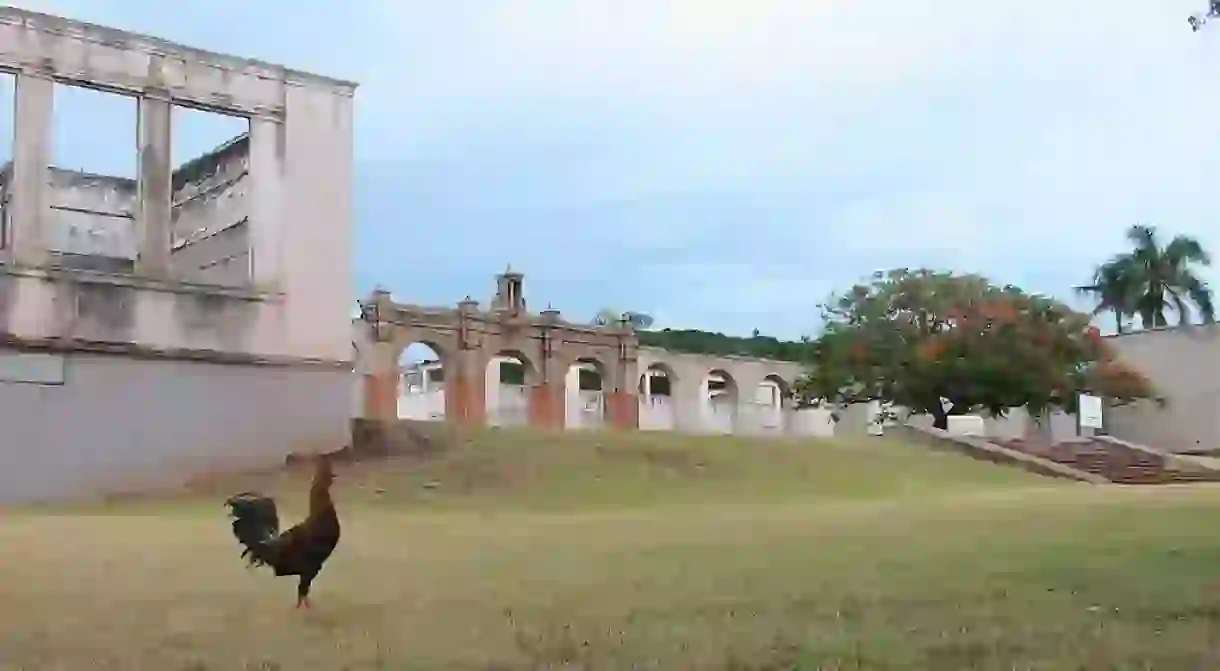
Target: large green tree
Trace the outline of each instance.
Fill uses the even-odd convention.
[[[1131,251],[1115,256],[1096,270],[1093,283],[1079,289],[1097,298],[1095,314],[1101,312],[1114,312],[1121,328],[1122,317],[1138,315],[1144,328],[1162,327],[1169,324],[1167,312],[1176,312],[1180,324],[1190,324],[1196,310],[1203,323],[1215,323],[1215,313],[1211,289],[1197,271],[1211,265],[1210,255],[1195,238],[1179,234],[1163,245],[1155,227],[1137,224],[1128,229],[1126,236],[1132,247]]]
[[[995,286],[983,277],[925,270],[899,269],[877,274],[867,283],[859,284],[823,305],[824,332],[813,344],[813,371],[798,381],[794,388],[799,404],[836,406],[880,400],[933,416],[935,427],[946,429],[949,415],[986,412],[1000,417],[1013,407],[1023,407],[1035,415],[1053,407],[1074,411],[1080,394],[1088,391],[1122,403],[1156,396],[1148,379],[1118,362],[1111,347],[1084,315],[1050,299],[1025,293],[1013,286]]]

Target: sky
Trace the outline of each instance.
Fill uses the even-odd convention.
[[[972,0],[316,0],[285,11],[283,3],[213,0],[191,6],[147,0],[31,0],[17,5],[359,82],[356,101],[355,178],[356,281],[361,294],[381,283],[403,302],[449,305],[467,295],[486,301],[506,264],[524,273],[531,309],[554,305],[573,321],[589,320],[602,306],[652,313],[658,326],[793,338],[817,331],[817,303],[879,268],[928,266],[975,273],[1068,300],[1097,264],[1123,248],[1123,230],[1136,222],[1195,236],[1220,253],[1220,25],[1192,34],[1185,18],[1207,6],[1205,0],[1034,0],[982,3]],[[134,174],[134,104],[126,100],[88,101],[57,100],[55,164],[95,171]],[[177,119],[175,156],[196,155],[239,131],[235,124]]]

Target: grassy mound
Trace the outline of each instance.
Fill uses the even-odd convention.
[[[734,437],[692,437],[660,432],[620,433],[580,432],[552,434],[506,429],[477,433],[443,454],[423,460],[403,459],[340,466],[335,497],[344,504],[430,511],[516,510],[565,511],[712,502],[767,502],[915,497],[1029,484],[1048,485],[1048,480],[1020,471],[885,440],[763,440]],[[232,492],[253,489],[273,494],[289,507],[302,503],[310,469],[304,465],[291,470],[241,476],[211,478],[184,491],[137,498],[135,502],[178,505],[195,501],[209,507]],[[131,510],[134,502],[125,498],[94,510]]]
[[[499,669],[578,668],[813,669],[1220,668],[1214,633],[1220,630],[1219,550],[1211,532],[1220,509],[1220,489],[1208,486],[1137,489],[1078,485],[884,441],[791,443],[651,435],[540,437],[529,433],[490,432],[434,461],[352,465],[340,473],[344,541],[314,587],[314,612],[295,612],[294,582],[243,568],[217,498],[238,488],[255,485],[281,494],[288,524],[298,520],[304,506],[302,473],[228,479],[170,497],[78,511],[29,510],[3,518],[0,528],[1,621],[0,648],[13,668],[182,669]]]

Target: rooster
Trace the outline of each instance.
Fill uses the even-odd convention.
[[[340,526],[336,510],[330,494],[330,488],[334,478],[333,467],[329,457],[319,455],[309,494],[309,512],[304,521],[282,533],[279,532],[279,519],[275,499],[253,492],[244,492],[229,498],[224,504],[230,509],[233,533],[244,548],[241,556],[251,567],[265,565],[272,568],[276,576],[299,576],[297,608],[311,608],[309,597],[312,582],[336,547],[340,537]]]

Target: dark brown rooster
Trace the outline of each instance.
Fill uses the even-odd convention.
[[[319,455],[309,494],[309,511],[305,521],[280,534],[278,511],[273,498],[253,492],[245,492],[229,498],[224,504],[231,510],[233,533],[244,547],[241,557],[247,559],[249,566],[265,565],[272,568],[276,576],[299,576],[297,607],[310,608],[309,594],[312,582],[336,547],[340,537],[340,523],[329,491],[335,476],[330,458]]]

